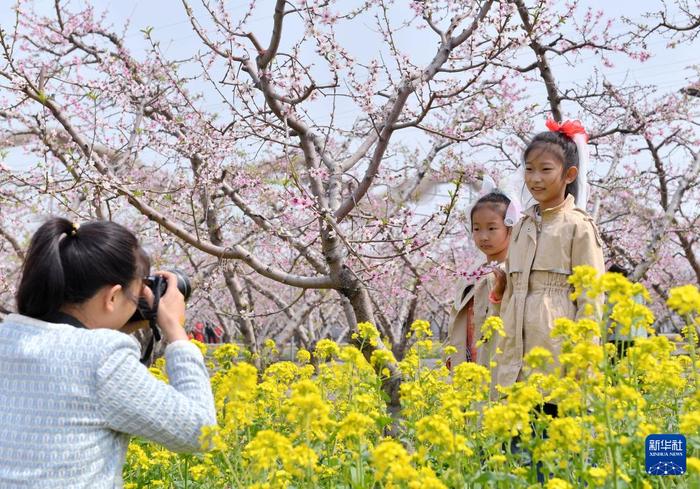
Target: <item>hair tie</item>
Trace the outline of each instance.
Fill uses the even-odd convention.
[[[72,224],[72,228],[70,234],[71,237],[75,237],[77,234],[79,227],[80,229],[80,224],[78,223],[73,222]]]
[[[582,134],[585,138],[585,142],[588,142],[589,137],[580,121],[576,120],[572,121],[568,120],[558,124],[554,119],[550,118],[546,120],[546,127],[551,131],[561,133],[570,139],[575,140],[575,135]]]

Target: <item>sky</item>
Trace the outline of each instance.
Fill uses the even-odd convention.
[[[120,32],[128,19],[129,25],[125,39],[127,46],[136,52],[146,47],[141,30],[152,26],[152,36],[160,42],[167,56],[178,57],[193,53],[200,45],[195,33],[191,30],[181,0],[91,0],[96,12],[106,11],[108,20],[113,23],[115,31]],[[664,41],[656,39],[649,46],[654,56],[643,64],[624,57],[615,58],[615,67],[605,70],[606,74],[613,82],[629,79],[657,85],[660,90],[679,89],[687,84],[686,76],[692,74],[686,68],[699,60],[698,52],[699,42],[685,44],[673,49],[666,49]],[[373,27],[368,19],[362,19],[338,35],[352,44],[352,52],[358,56],[374,56],[378,50],[376,40],[371,31]],[[607,17],[617,18],[623,15],[629,15],[638,18],[641,10],[653,7],[657,1],[622,0],[618,1],[582,0],[580,6],[602,9]],[[429,42],[425,42],[424,33],[406,30],[396,34],[400,44],[409,50],[414,59],[427,61],[434,53],[436,45],[432,33]],[[251,28],[263,39],[268,39],[271,24],[274,0],[258,0],[258,6],[252,16]],[[577,75],[583,71],[566,69],[561,61],[554,61],[553,66],[555,76],[561,67],[561,71],[557,79],[566,85],[580,81]],[[235,20],[237,13],[243,13],[248,1],[231,0],[226,3],[228,11]],[[14,21],[12,8],[0,8],[0,24],[9,31]],[[38,9],[52,12],[54,0],[33,0]],[[409,0],[396,0],[394,16],[408,10]],[[286,23],[284,36],[297,37],[299,31],[293,23]],[[594,55],[583,57],[581,70],[591,69]],[[612,27],[612,32],[622,32],[629,29],[619,20]],[[196,12],[202,10],[200,0],[189,0]],[[0,4],[11,6],[12,0],[0,0]],[[79,4],[78,0],[71,0],[71,4]],[[358,30],[363,30],[362,35],[358,35]],[[344,3],[357,0],[343,0]],[[349,119],[356,114],[348,114]]]
[[[195,34],[191,31],[180,0],[105,0],[93,2],[96,7],[104,5],[109,11],[116,24],[122,24],[124,19],[131,18],[130,38],[135,44],[141,41],[139,30],[153,25],[155,34],[173,55],[190,51],[192,44],[196,42]],[[615,57],[615,66],[605,71],[612,83],[625,80],[657,85],[660,90],[673,90],[683,88],[687,83],[686,77],[693,73],[684,69],[700,61],[698,54],[700,43],[686,44],[667,50],[663,40],[655,40],[648,46],[653,54],[652,58],[642,64],[625,57]],[[603,10],[606,16],[615,18],[636,13],[657,3],[652,1],[624,0],[615,1],[583,0],[580,5]],[[422,34],[414,31],[397,33],[397,39],[405,46],[410,46],[411,55],[414,59],[428,61],[434,54],[436,46],[432,32],[428,42],[422,42]],[[356,55],[374,56],[378,48],[373,35],[357,35],[356,27],[339,33],[341,39],[345,37]],[[253,15],[253,22],[249,25],[265,39],[272,22],[273,0],[259,0],[258,15]],[[558,79],[565,86],[581,81],[571,69],[567,68]],[[228,1],[229,11],[235,17],[236,7],[245,8],[247,2]],[[582,70],[592,69],[595,56],[589,55],[582,60]],[[616,33],[627,31],[629,27],[618,20],[611,30]],[[407,10],[408,0],[397,0],[394,8]],[[564,68],[562,60],[553,63],[553,70]],[[366,19],[361,27],[371,31],[373,27]],[[195,7],[200,3],[195,0],[190,3]],[[356,115],[352,113],[346,115],[352,119]]]
[[[93,0],[91,3],[97,11],[106,10],[111,21],[117,26],[122,26],[127,18],[131,21],[126,40],[130,47],[144,46],[143,36],[140,31],[147,27],[153,27],[153,36],[161,41],[168,54],[174,55],[189,52],[198,45],[196,35],[191,31],[181,0]],[[642,63],[622,58],[606,73],[614,82],[628,77],[641,82],[658,84],[660,89],[684,87],[683,68],[699,62],[697,42],[680,46],[674,49],[665,49],[665,41],[655,40],[650,45],[653,56],[649,61]],[[616,18],[626,15],[639,18],[640,10],[653,7],[657,1],[621,0],[617,1],[583,0],[579,5],[603,10],[606,16]],[[258,0],[259,6],[253,16],[250,25],[264,40],[272,22],[273,0]],[[435,43],[423,43],[417,32],[405,32],[398,37],[411,46],[411,54],[418,59],[429,59],[434,53]],[[373,55],[377,49],[372,36],[358,35],[356,31],[342,33],[353,44],[353,52]],[[247,6],[247,1],[227,1],[228,10],[235,19],[237,9],[241,11]],[[0,12],[0,23],[6,26],[12,12],[3,8]],[[629,30],[623,22],[616,22],[611,29],[615,33]],[[574,73],[568,73],[560,78],[563,83],[578,81]],[[407,9],[408,0],[397,0],[395,9]],[[52,7],[54,0],[36,0],[36,4]],[[196,12],[200,3],[196,0],[190,0]],[[363,25],[369,30],[373,28],[366,20]],[[558,63],[553,63],[555,71]]]

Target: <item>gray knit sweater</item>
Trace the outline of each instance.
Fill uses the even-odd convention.
[[[177,341],[167,346],[165,354],[170,385],[155,379],[139,361],[140,350],[136,341],[126,334],[106,329],[86,330],[63,324],[52,324],[18,315],[10,315],[0,326],[0,488],[117,488],[122,486],[121,472],[130,435],[137,435],[159,443],[174,451],[196,451],[202,426],[216,424],[214,405],[208,376],[200,350],[188,341]]]

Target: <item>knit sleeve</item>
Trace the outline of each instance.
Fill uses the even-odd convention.
[[[97,401],[107,427],[116,431],[139,436],[161,444],[171,450],[179,452],[198,451],[200,447],[199,440],[202,427],[216,424],[215,410],[208,372],[205,367],[201,353],[195,345],[185,340],[176,341],[166,347],[165,356],[170,385],[158,380],[140,363],[137,346],[127,337],[113,348],[97,371]]]

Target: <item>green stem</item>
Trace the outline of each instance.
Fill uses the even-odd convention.
[[[184,469],[185,467],[184,474],[184,489],[187,489],[188,485],[189,471],[189,457],[185,457],[184,464]]]

